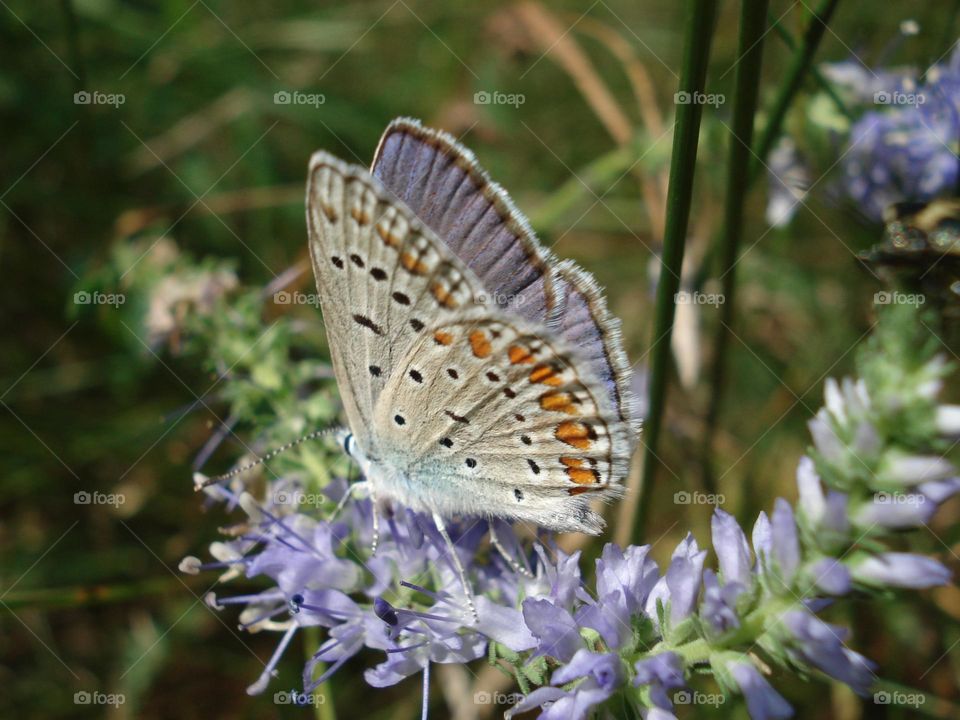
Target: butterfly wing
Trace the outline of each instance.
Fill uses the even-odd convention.
[[[362,167],[348,165],[328,154],[320,151],[311,158],[306,201],[310,252],[335,373],[352,432],[365,450],[372,448],[373,407],[392,373],[430,323],[442,321],[463,306],[472,306],[482,287],[476,277],[414,215]]]
[[[628,470],[632,429],[613,410],[604,387],[563,341],[545,334],[542,329],[492,307],[469,308],[417,337],[380,394],[374,414],[374,428],[379,451],[397,460],[397,493],[405,504],[449,514],[479,514],[529,522],[560,531],[599,532],[604,523],[588,506],[593,498],[611,499],[622,495],[621,482]]]
[[[617,417],[637,429],[630,390],[630,369],[622,344],[618,320],[610,315],[595,279],[571,261],[560,262],[539,243],[529,223],[502,188],[491,180],[470,151],[446,133],[426,128],[415,120],[400,117],[389,125],[381,139],[371,171],[417,215],[473,271],[497,305],[523,319],[551,326],[577,352],[593,376],[604,386]]]

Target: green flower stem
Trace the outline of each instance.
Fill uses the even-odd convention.
[[[744,207],[750,178],[754,121],[758,100],[762,61],[763,39],[767,29],[768,0],[742,0],[741,10],[732,123],[728,161],[724,218],[718,243],[721,255],[722,303],[719,308],[720,321],[716,328],[711,383],[712,392],[710,396],[703,442],[704,488],[711,493],[715,492],[715,484],[708,461],[723,392],[727,350],[735,306],[736,268],[743,230]]]
[[[663,246],[662,268],[658,285],[653,338],[649,413],[642,438],[645,445],[641,491],[633,495],[639,506],[636,511],[632,535],[636,544],[641,544],[646,530],[646,515],[658,461],[657,451],[670,366],[670,338],[673,327],[676,294],[678,290],[688,225],[702,112],[702,105],[696,102],[677,105],[666,208],[666,222]],[[717,0],[687,0],[683,62],[678,89],[693,98],[703,94],[710,49],[718,7]]]
[[[47,588],[32,590],[14,591],[4,596],[3,603],[10,608],[28,607],[37,608],[70,608],[102,605],[136,599],[141,600],[153,595],[176,594],[184,589],[180,578],[165,577],[144,580],[127,584],[78,586],[61,588]]]
[[[806,73],[812,66],[813,59],[839,0],[821,0],[811,16],[799,46],[795,50],[786,73],[780,84],[780,89],[776,97],[764,130],[757,145],[756,156],[760,159],[753,164],[752,175],[756,176],[763,168],[761,160],[765,161],[773,145],[779,136],[786,113],[802,85]]]
[[[854,114],[846,105],[834,87],[823,75],[816,65],[811,64],[809,71],[815,81],[836,106],[839,112],[849,119],[854,119]],[[797,44],[792,34],[776,19],[769,15],[774,30],[785,45],[791,51],[796,51]]]
[[[330,681],[326,681],[316,688],[315,693],[324,697],[324,702],[313,705],[313,712],[315,720],[336,720],[336,713]],[[316,648],[321,645],[320,630],[317,626],[308,626],[303,628],[304,640],[304,651],[306,661],[310,661]],[[316,665],[315,672],[318,676],[326,671],[326,663]]]

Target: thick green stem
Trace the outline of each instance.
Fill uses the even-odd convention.
[[[680,77],[678,98],[686,98],[689,102],[677,104],[670,174],[666,205],[666,217],[661,274],[658,286],[653,340],[649,411],[642,438],[645,445],[641,491],[635,494],[633,502],[639,502],[632,531],[634,542],[641,545],[645,531],[645,518],[658,461],[657,451],[667,387],[667,378],[670,368],[670,338],[674,322],[675,296],[678,291],[690,210],[702,111],[702,99],[718,3],[714,0],[687,0],[683,64]]]
[[[744,208],[750,178],[754,121],[758,101],[764,36],[766,31],[768,0],[742,0],[741,11],[732,124],[728,159],[724,219],[718,243],[721,255],[722,301],[719,307],[720,321],[717,325],[711,383],[712,393],[710,397],[703,443],[704,487],[711,493],[715,491],[715,482],[709,468],[710,447],[719,412],[724,385],[725,367],[730,326],[734,315],[736,264],[742,236]]]

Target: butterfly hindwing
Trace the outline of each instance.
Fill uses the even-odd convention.
[[[629,457],[630,428],[612,411],[603,386],[592,377],[563,343],[525,322],[484,306],[433,326],[413,344],[382,392],[374,412],[376,452],[398,459],[406,477],[413,478],[403,498],[408,505],[433,507],[442,513],[469,512],[525,520],[557,529],[597,532],[603,523],[587,506],[594,497],[609,499],[620,495]]]

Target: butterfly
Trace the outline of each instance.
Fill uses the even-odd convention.
[[[341,442],[360,467],[368,493],[441,518],[468,515],[527,522],[556,531],[600,532],[604,521],[590,507],[591,498],[620,498],[639,427],[631,412],[628,366],[616,320],[610,316],[595,280],[571,261],[558,261],[538,240],[507,194],[483,172],[470,152],[449,135],[401,117],[384,131],[370,171],[320,151],[310,159],[306,198],[310,253],[334,370],[350,429]]]

